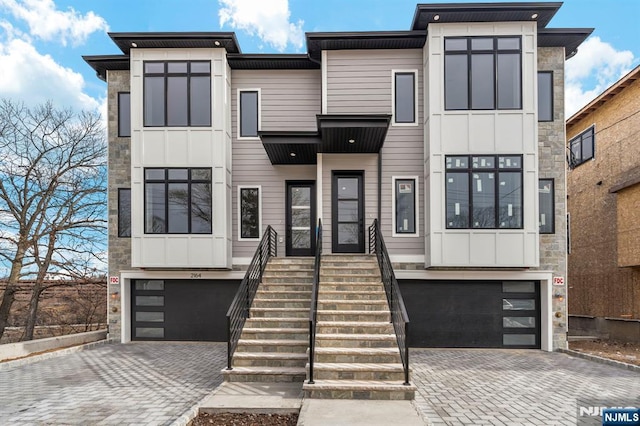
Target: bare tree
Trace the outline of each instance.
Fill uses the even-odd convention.
[[[106,217],[106,143],[104,131],[98,114],[87,112],[77,114],[70,110],[57,109],[50,103],[33,108],[8,100],[1,100],[0,105],[0,176],[0,261],[11,266],[5,291],[0,302],[0,338],[3,335],[19,279],[29,277],[36,281],[30,307],[31,336],[35,321],[38,299],[44,288],[44,279],[53,267],[56,273],[77,277],[81,275],[73,261],[104,250]],[[96,250],[101,244],[102,250]]]

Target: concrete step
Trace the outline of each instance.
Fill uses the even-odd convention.
[[[303,276],[299,277],[283,276],[263,276],[262,281],[263,284],[279,284],[283,283],[300,284],[312,284],[313,280],[313,276]]]
[[[323,347],[357,348],[396,348],[397,351],[397,339],[395,334],[316,334],[316,348]]]
[[[329,399],[359,399],[382,400],[410,400],[414,399],[416,388],[414,385],[405,385],[401,382],[395,381],[352,381],[330,380],[317,380],[313,385],[305,381],[303,388],[306,397],[312,398]]]
[[[276,269],[272,268],[265,271],[262,276],[263,278],[280,277],[313,277],[314,271],[313,269]]]
[[[318,292],[318,299],[339,300],[386,300],[386,294],[381,285],[379,290],[370,291],[352,290],[347,291],[329,290],[325,290],[322,285]]]
[[[265,272],[270,271],[280,271],[284,270],[295,271],[303,270],[306,271],[313,271],[314,267],[314,262],[308,263],[277,263],[269,262],[265,268]]]
[[[271,257],[268,264],[277,265],[299,264],[310,265],[314,265],[315,260],[314,257]]]
[[[316,346],[315,351],[315,361],[319,363],[401,363],[400,353],[397,347],[387,348],[355,348],[333,347],[320,347]]]
[[[369,264],[364,264],[358,263],[356,264],[351,264],[343,266],[330,266],[322,264],[320,271],[320,276],[335,275],[368,275],[380,277],[379,269],[378,265],[373,263]]]
[[[377,261],[376,255],[371,254],[322,254],[322,262],[344,262],[351,263],[361,261]]]
[[[245,323],[245,328],[301,328],[308,327],[309,322],[308,318],[285,317],[283,318],[248,318]]]
[[[306,377],[306,371],[304,367],[235,367],[231,370],[222,369],[222,374],[225,381],[232,382],[303,382]]]
[[[271,339],[302,340],[308,342],[309,336],[309,332],[308,327],[302,328],[251,328],[244,326],[241,336],[241,339],[253,339],[264,340]]]
[[[319,321],[316,325],[316,333],[327,334],[390,334],[394,333],[393,325],[388,322],[376,322],[354,321]]]
[[[261,308],[304,308],[309,309],[310,305],[310,298],[304,299],[254,299],[252,307]]]
[[[233,367],[240,367],[301,367],[306,365],[309,356],[305,353],[270,352],[241,352],[234,354],[233,360]]]
[[[285,292],[292,291],[300,291],[311,292],[312,288],[312,282],[306,283],[295,282],[289,283],[268,283],[262,282],[259,286],[259,291],[269,292],[274,291],[281,291]]]
[[[250,311],[250,316],[253,318],[283,318],[287,317],[292,318],[304,318],[308,320],[309,316],[309,308],[260,308],[252,307]]]
[[[375,311],[388,310],[388,303],[386,299],[384,300],[318,300],[318,310],[336,310],[340,311],[344,310]]]
[[[314,363],[314,380],[355,380],[359,381],[368,380],[381,380],[404,381],[404,369],[402,363]],[[307,373],[309,370],[309,365],[307,364]]]
[[[339,282],[326,280],[322,280],[319,285],[319,291],[347,291],[352,292],[369,291],[384,291],[384,287],[380,281],[376,282]]]
[[[298,290],[286,291],[265,290],[259,289],[256,293],[255,298],[260,300],[269,299],[300,299],[311,298],[311,286],[308,291],[302,291]]]
[[[327,281],[340,282],[344,283],[345,282],[372,283],[376,283],[380,282],[380,275],[373,273],[362,273],[359,271],[356,273],[349,274],[329,272],[324,272],[321,268],[320,274],[320,278],[321,282]]]
[[[391,318],[389,311],[383,310],[379,311],[342,310],[317,310],[317,321],[368,321],[390,322]]]
[[[288,353],[306,353],[309,343],[308,338],[306,340],[298,339],[240,339],[235,353],[237,354],[243,352],[258,352],[273,353],[277,352]]]

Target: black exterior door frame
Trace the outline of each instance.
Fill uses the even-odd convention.
[[[286,245],[285,252],[286,256],[313,256],[315,253],[316,210],[316,196],[315,181],[286,181],[286,197],[285,214],[286,226],[285,230],[286,238]],[[308,230],[302,229],[307,227],[306,221],[303,227],[299,222],[294,224],[293,209],[298,210],[298,212],[306,212],[308,207]],[[309,199],[295,200],[292,194],[294,189],[306,189],[309,188]],[[304,213],[297,215],[296,220],[301,220]],[[306,238],[308,233],[308,241]]]
[[[332,171],[332,252],[337,253],[364,253],[365,246],[364,237],[364,171],[360,170],[356,171],[340,171]],[[358,203],[354,213],[353,204]],[[354,179],[356,180],[355,184],[355,188],[353,187]]]

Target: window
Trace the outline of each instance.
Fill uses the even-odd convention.
[[[538,121],[543,122],[553,121],[553,73],[549,71],[545,71],[543,72],[538,72]]]
[[[261,235],[261,212],[262,208],[261,203],[261,186],[238,186],[238,207],[239,215],[238,220],[239,236],[239,240],[252,239],[258,240]]]
[[[118,137],[131,137],[131,117],[130,96],[130,92],[118,92]]]
[[[450,37],[445,39],[445,110],[483,110],[506,109],[522,109],[521,37]]]
[[[144,62],[144,125],[148,127],[177,126],[211,126],[211,77],[209,61],[173,61],[169,62]]]
[[[555,217],[554,194],[554,179],[539,179],[539,232],[542,234],[551,234],[555,233]]]
[[[569,164],[570,168],[574,168],[589,160],[594,158],[595,147],[594,126],[591,127],[572,139],[569,144],[570,146],[570,160]]]
[[[468,229],[472,228],[501,229],[521,229],[523,221],[522,200],[522,155],[484,155],[482,156],[446,156],[446,228],[451,229]]]
[[[416,80],[417,71],[393,71],[393,115],[395,124],[417,124],[416,111],[416,101],[417,97],[416,92],[417,91]]]
[[[146,168],[145,173],[145,233],[152,234],[212,234],[212,191],[211,178],[212,172],[210,168],[173,168],[169,169],[159,168]]]
[[[260,116],[259,109],[260,93],[259,89],[254,89],[250,90],[238,90],[239,104],[238,118],[239,122],[239,137],[244,138],[253,138],[258,137],[258,133],[260,126]]]
[[[131,190],[128,188],[118,188],[118,237],[131,237]]]
[[[417,218],[419,217],[418,212],[418,204],[417,195],[418,191],[417,184],[417,176],[411,177],[392,177],[393,187],[393,210],[394,236],[418,236]]]

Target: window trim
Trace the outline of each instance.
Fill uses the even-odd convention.
[[[257,108],[258,112],[257,125],[257,129],[258,133],[260,132],[262,127],[261,122],[262,117],[261,98],[261,88],[237,88],[237,96],[236,107],[237,113],[236,118],[237,136],[237,140],[260,140],[259,134],[256,136],[242,136],[241,133],[242,126],[241,125],[241,92],[257,92]]]
[[[419,74],[417,69],[391,69],[391,98],[392,116],[391,125],[399,127],[405,126],[418,126],[419,124],[418,94],[419,82]],[[414,74],[414,100],[414,122],[396,122],[396,74]]]
[[[596,160],[596,137],[595,122],[569,140],[568,146],[570,159],[569,164],[570,169],[573,169],[591,160]],[[592,140],[592,157],[585,159],[582,158],[582,140],[584,135],[589,132],[591,132]],[[581,157],[580,161],[573,161],[573,152],[572,147],[574,143],[579,141],[581,145]]]
[[[551,220],[551,231],[545,232],[540,231],[540,224],[538,228],[540,234],[555,234],[555,178],[539,178],[538,195],[540,195],[540,182],[550,182],[551,186],[551,207],[552,211]],[[540,203],[538,199],[538,221],[541,213],[540,208]]]
[[[131,188],[118,188],[118,193],[117,222],[117,238],[131,238],[132,230],[132,221],[131,206],[132,202],[131,193]],[[123,191],[129,191],[129,200],[130,208],[128,213],[129,215],[129,235],[124,235],[120,226],[121,220],[120,221],[121,213],[121,195]]]
[[[392,218],[392,237],[405,238],[414,238],[420,236],[419,229],[420,218],[419,213],[420,196],[419,189],[419,176],[414,175],[412,176],[392,176],[392,204],[391,208]],[[411,233],[397,233],[396,214],[396,180],[414,180],[415,187],[414,192],[415,200],[414,204],[415,226],[415,232]]]
[[[537,103],[538,109],[537,107],[538,122],[554,122],[554,71],[538,71],[537,73],[538,95],[537,99],[538,105]],[[550,107],[550,111],[551,119],[547,120],[541,120],[539,112],[540,110],[540,97],[539,95],[540,91],[539,84],[539,80],[540,74],[549,74],[551,77],[550,94],[549,92],[551,104]]]
[[[129,91],[122,91],[117,93],[118,112],[117,121],[117,136],[124,138],[124,137],[131,138],[131,97]],[[122,117],[121,110],[121,95],[129,95],[129,109],[130,113],[129,118],[129,134],[123,134],[121,130],[121,115]]]
[[[262,185],[238,185],[237,188],[237,241],[260,241],[263,231],[263,223],[262,218],[263,214],[262,195]],[[258,189],[259,228],[258,237],[256,238],[248,238],[242,237],[242,200],[241,193],[242,189]]]

